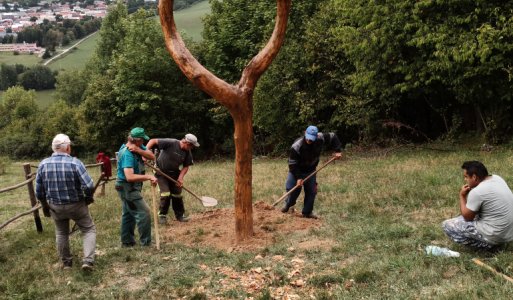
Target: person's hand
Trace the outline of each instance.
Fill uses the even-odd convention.
[[[177,181],[177,186],[181,188],[182,186],[183,188],[183,179],[182,178],[178,178]]]
[[[157,183],[157,178],[155,176],[151,175],[147,175],[149,176],[148,179],[149,180],[150,180],[152,185],[156,185]]]
[[[301,179],[298,179],[296,185],[298,186],[302,186],[303,185],[303,181],[305,180]]]
[[[46,217],[51,217],[50,208],[47,202],[41,202],[41,203],[43,214]]]
[[[340,152],[336,152],[336,154],[335,152],[333,156],[335,157],[336,161],[337,160],[341,158],[342,158],[342,153]]]
[[[140,149],[140,147],[135,144],[129,143],[126,145],[129,151],[133,152],[138,153],[138,149]]]
[[[91,196],[87,197],[86,196],[85,201],[86,205],[90,205],[90,204],[94,203],[94,198]]]
[[[464,197],[470,192],[471,188],[466,184],[462,186],[460,191],[460,195]]]

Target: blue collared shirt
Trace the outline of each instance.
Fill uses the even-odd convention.
[[[65,153],[54,152],[52,156],[45,159],[41,162],[38,168],[36,178],[36,197],[40,200],[45,199],[50,203],[58,205],[73,203],[81,201],[86,197],[91,197],[93,192],[94,184],[85,167],[80,160]]]

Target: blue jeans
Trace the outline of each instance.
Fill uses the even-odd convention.
[[[317,192],[317,188],[316,175],[314,175],[302,184],[305,192],[304,203],[302,214],[307,215],[312,213],[315,199]],[[294,206],[301,192],[301,186],[289,195],[286,201],[286,206],[290,207]],[[285,186],[287,192],[296,186],[297,178],[293,174],[289,172],[287,178]],[[307,177],[311,173],[300,173],[299,175],[303,178]]]
[[[123,245],[135,245],[135,227],[137,224],[141,246],[149,246],[151,243],[151,218],[150,209],[142,197],[140,189],[143,185],[139,183],[116,182],[116,188],[122,201],[121,233],[121,241]]]

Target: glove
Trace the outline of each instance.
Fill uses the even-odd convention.
[[[86,197],[85,200],[86,205],[89,205],[93,203],[94,202],[94,198],[92,196],[90,197]]]
[[[51,217],[50,208],[47,202],[45,201],[41,201],[41,203],[43,214],[46,217]]]

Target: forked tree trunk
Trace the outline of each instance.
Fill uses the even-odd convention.
[[[272,36],[266,45],[246,66],[237,85],[229,84],[217,77],[201,65],[192,55],[185,45],[176,28],[173,13],[173,0],[161,0],[159,4],[159,12],[167,49],[186,77],[202,90],[207,93],[228,109],[234,121],[234,139],[236,151],[235,182],[235,211],[237,240],[241,241],[250,238],[253,234],[252,203],[252,176],[253,130],[252,126],[253,106],[252,100],[254,89],[258,80],[279,52],[284,40],[291,0],[277,0],[277,13],[275,26]]]

